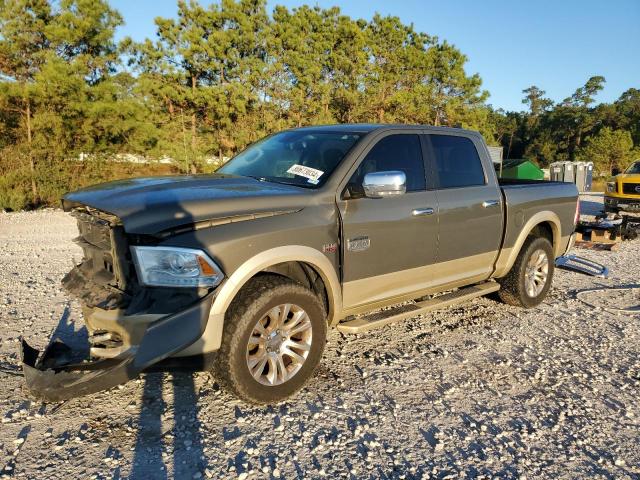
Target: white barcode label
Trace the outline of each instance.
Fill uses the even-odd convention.
[[[297,164],[293,164],[287,171],[287,172],[292,174],[301,176],[309,179],[310,183],[317,183],[319,179],[323,174],[323,171]]]

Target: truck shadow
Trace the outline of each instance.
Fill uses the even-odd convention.
[[[138,424],[138,432],[134,449],[134,456],[129,478],[134,479],[203,478],[206,466],[197,405],[198,395],[195,389],[194,375],[190,372],[176,371],[167,372],[160,371],[143,374],[144,386]],[[163,215],[169,219],[180,219],[182,225],[192,225],[196,220],[189,208],[181,203],[180,198],[171,190],[159,185],[154,193],[153,200],[141,206],[142,212],[152,212],[158,207],[157,202],[164,204]],[[164,379],[171,377],[173,399],[165,399],[163,393]],[[191,239],[190,248],[208,250],[196,234]],[[168,468],[171,462],[173,469]]]
[[[81,361],[86,358],[89,352],[88,341],[88,332],[86,327],[82,321],[77,322],[72,314],[71,305],[67,303],[59,320],[50,337],[49,343],[52,344],[59,340],[72,349],[67,353],[68,357],[63,360],[71,362],[77,361]]]
[[[138,419],[138,431],[134,449],[134,456],[129,478],[139,479],[193,478],[199,475],[204,478],[205,461],[202,438],[198,416],[197,396],[193,374],[181,372],[164,373],[159,372],[145,374],[140,413]],[[165,377],[170,377],[173,390],[173,401],[169,403],[162,393]],[[173,420],[167,408],[169,404],[173,404]],[[169,462],[173,464],[172,473],[169,474]]]

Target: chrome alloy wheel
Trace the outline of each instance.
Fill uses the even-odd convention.
[[[525,286],[526,292],[529,297],[534,298],[541,294],[547,282],[549,269],[549,262],[548,257],[545,251],[541,249],[537,249],[531,256],[527,264],[525,272]]]
[[[291,379],[302,367],[309,354],[312,340],[312,323],[307,313],[300,307],[294,304],[282,304],[271,309],[257,322],[252,331],[247,346],[246,358],[248,369],[255,380],[264,385],[271,386],[280,385]]]

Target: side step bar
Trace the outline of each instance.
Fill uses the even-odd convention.
[[[338,324],[337,328],[340,332],[353,334],[360,333],[423,314],[429,312],[465,302],[474,298],[480,297],[499,290],[500,286],[498,283],[491,281],[459,289],[450,293],[439,296],[424,301],[412,303],[358,317],[343,323]]]

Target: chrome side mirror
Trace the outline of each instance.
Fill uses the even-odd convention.
[[[406,192],[406,176],[404,172],[400,171],[388,171],[384,172],[375,172],[366,174],[364,178],[362,186],[366,197],[373,198],[380,198],[392,196],[401,195]]]

